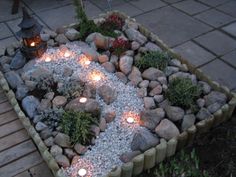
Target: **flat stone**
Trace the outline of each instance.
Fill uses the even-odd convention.
[[[166,113],[168,117],[171,121],[177,121],[183,119],[185,113],[183,109],[179,107],[173,106],[167,106],[165,109]]]
[[[29,96],[25,97],[22,101],[22,105],[23,109],[27,114],[30,118],[33,118],[36,113],[37,108],[40,103],[38,99],[33,96]]]
[[[181,126],[181,130],[184,131],[188,129],[189,128],[194,125],[196,118],[194,115],[195,114],[187,114],[189,115],[185,115],[182,122]]]
[[[217,28],[218,27],[222,26],[231,22],[235,19],[234,18],[230,16],[225,14],[225,13],[220,12],[214,9],[213,9],[206,11],[195,16],[198,19],[212,26]]]
[[[137,17],[136,20],[142,24],[147,27],[153,32],[159,36],[168,46],[172,47],[182,43],[210,30],[212,28],[200,22],[172,7],[169,6],[158,9],[154,10]]]
[[[15,89],[16,88],[20,86],[21,85],[23,85],[23,82],[21,78],[18,73],[17,73],[14,71],[9,71],[11,72],[7,72],[5,75],[6,79],[8,82],[11,88]]]
[[[70,166],[70,163],[68,158],[64,155],[56,155],[55,158],[56,162],[61,166],[65,168]]]
[[[221,84],[226,86],[230,89],[236,88],[236,79],[235,74],[236,76],[236,70],[227,64],[222,61],[218,59],[217,59],[202,67],[201,68],[204,73],[205,74],[211,78],[212,80],[216,81]],[[223,73],[225,74],[222,74]]]
[[[189,41],[185,43],[178,46],[174,48],[174,51],[178,53],[185,59],[190,62],[190,63],[196,67],[197,67],[206,63],[214,59],[215,57],[215,56],[198,45],[192,42],[193,41]]]
[[[55,136],[54,143],[62,147],[71,147],[70,138],[68,135],[61,133],[59,133]]]
[[[144,107],[147,109],[152,109],[156,107],[153,97],[144,97]]]
[[[160,123],[155,129],[155,131],[157,134],[159,136],[166,139],[166,140],[170,140],[170,139],[175,137],[179,135],[180,133],[178,129],[175,125],[175,124],[170,121],[167,119],[163,119]]]
[[[200,120],[204,120],[210,117],[211,115],[211,113],[205,108],[201,108],[199,112],[197,113],[196,118]]]
[[[204,11],[209,8],[208,6],[204,5],[203,4],[192,0],[187,0],[189,1],[184,1],[177,3],[173,4],[173,6],[189,14],[190,15],[191,15]]]
[[[213,31],[199,37],[195,39],[193,39],[203,46],[214,53],[218,55],[222,55],[226,53],[231,51],[236,48],[236,41],[225,34],[219,31]]]
[[[161,71],[155,68],[151,67],[147,69],[142,73],[142,77],[145,79],[154,81],[158,79],[158,77],[160,77],[164,76],[164,73]]]
[[[235,61],[236,55],[236,50],[233,51],[221,57],[223,60],[229,63],[235,67],[236,67],[236,59]],[[235,33],[236,35],[236,30]]]
[[[236,17],[236,10],[235,12],[236,7],[236,3],[235,1],[222,0],[220,0],[225,2],[228,1],[228,2],[223,4],[221,1],[220,5],[221,4],[223,5],[221,5],[217,7],[215,7],[221,11],[225,12],[225,13],[230,15],[234,17]]]

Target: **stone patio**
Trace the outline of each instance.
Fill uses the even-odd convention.
[[[113,9],[122,11],[135,18],[156,34],[166,43],[177,52],[198,68],[202,68],[203,71],[214,80],[229,87],[232,90],[236,91],[236,4],[236,0],[147,0],[132,0],[113,0],[112,5]],[[76,22],[73,4],[73,0],[22,0],[21,6],[27,7],[28,11],[38,19],[41,24],[48,28],[55,29],[61,26]],[[21,12],[15,15],[10,14],[12,1],[6,0],[0,0],[0,48],[6,47],[18,39],[14,33],[20,29],[16,26],[21,19]],[[99,14],[109,10],[106,0],[87,0],[85,4],[88,16],[95,17]]]

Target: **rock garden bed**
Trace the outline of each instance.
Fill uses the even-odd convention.
[[[235,106],[235,99],[228,89],[204,77],[200,70],[195,70],[172,52],[155,36],[133,20],[120,13],[113,12],[94,20],[98,26],[105,26],[111,23],[117,25],[114,31],[106,33],[100,31],[82,35],[76,24],[56,31],[44,30],[41,36],[43,40],[47,42],[48,48],[42,57],[31,60],[26,60],[19,50],[20,45],[15,44],[7,48],[0,60],[3,73],[12,91],[7,86],[3,77],[1,83],[24,124],[38,146],[44,158],[56,176],[80,176],[99,177],[103,176],[120,177],[126,177],[139,174],[144,170],[150,169],[157,163],[174,154],[179,149],[192,142],[196,133],[204,132],[224,121],[230,117]],[[34,128],[27,121],[24,114],[27,116]]]

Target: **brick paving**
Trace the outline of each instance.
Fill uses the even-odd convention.
[[[166,43],[177,52],[185,57],[191,63],[195,66],[201,69],[214,80],[229,87],[232,90],[236,91],[236,9],[236,0],[145,0],[112,0],[112,9],[122,11],[135,18],[156,34]],[[25,6],[32,15],[34,15],[44,27],[54,29],[61,26],[76,22],[73,4],[73,0],[21,0],[21,6]],[[6,47],[18,39],[14,33],[20,29],[17,26],[21,18],[21,12],[15,15],[10,15],[11,9],[12,1],[8,0],[0,0],[0,47]],[[85,4],[87,13],[90,18],[95,17],[99,14],[109,9],[106,0],[87,0]],[[25,176],[23,171],[21,176]]]

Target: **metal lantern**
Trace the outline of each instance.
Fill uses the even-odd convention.
[[[40,31],[42,30],[42,26],[37,22],[37,20],[30,16],[24,7],[22,8],[23,12],[23,18],[20,24],[18,25],[21,29],[21,30],[17,32],[17,35],[22,38],[23,42],[22,43],[21,51],[26,58],[30,59],[38,57],[41,57],[46,50],[47,48],[47,43],[43,41],[42,40],[40,36]]]

